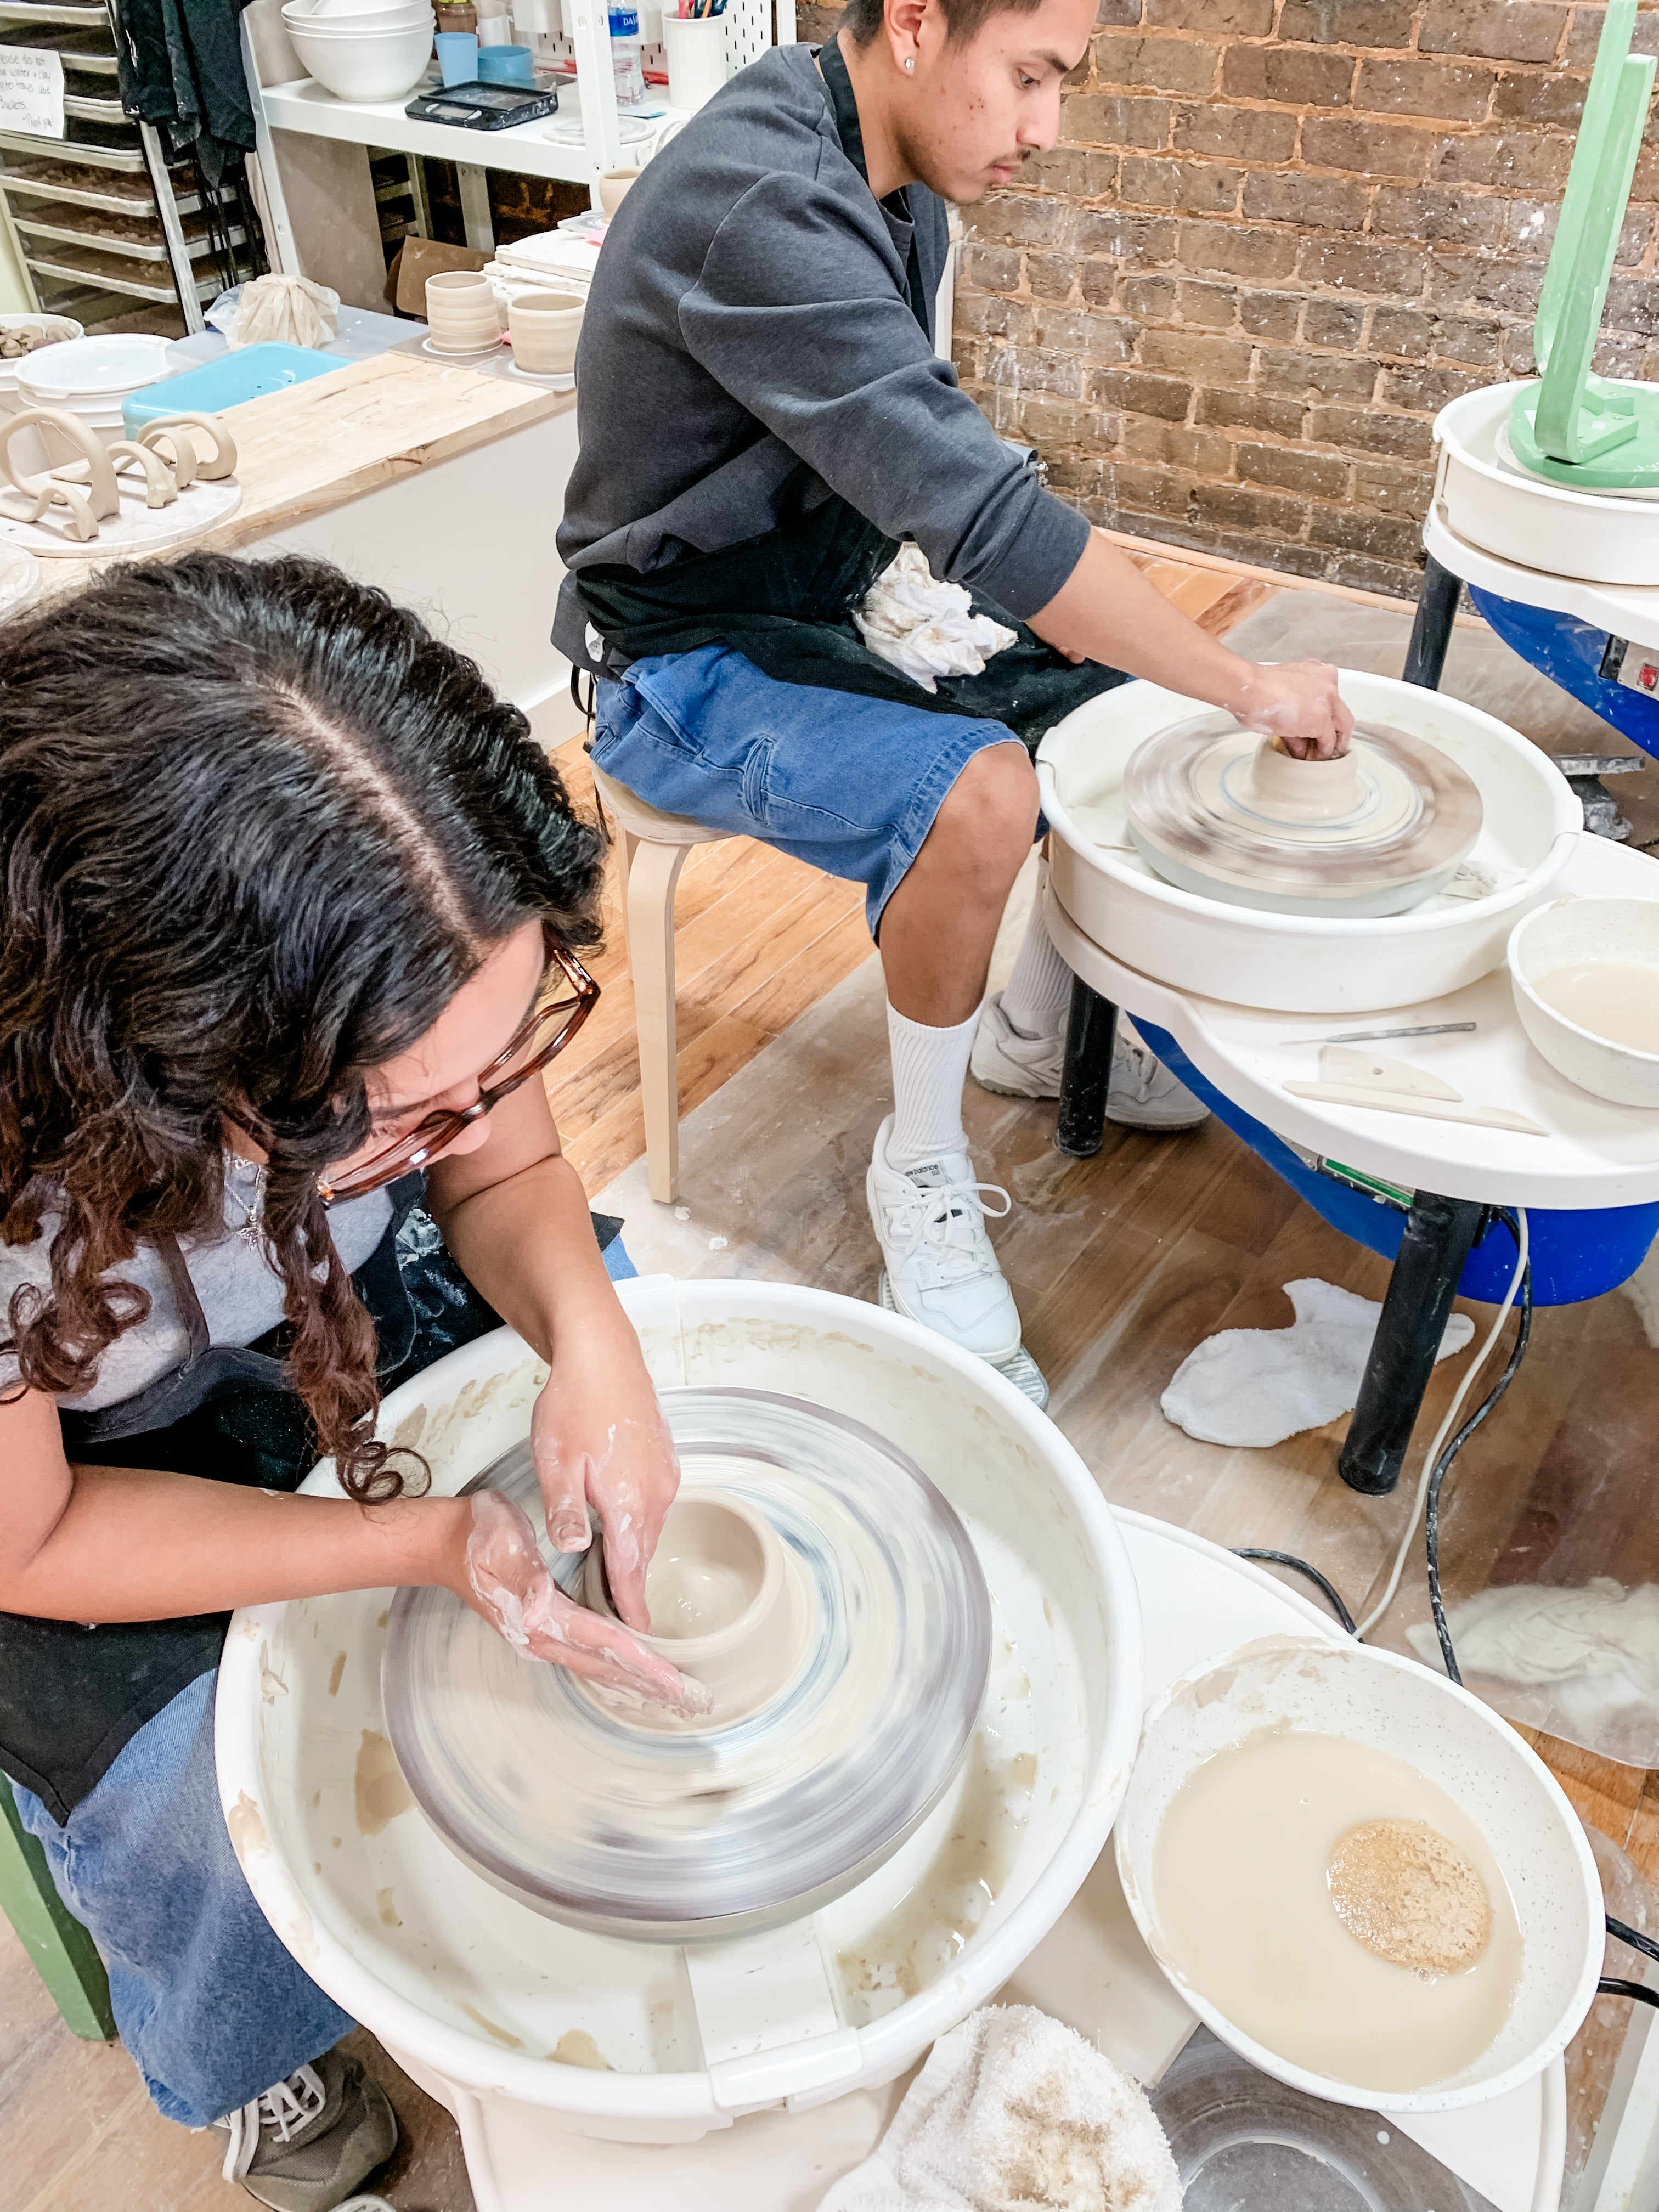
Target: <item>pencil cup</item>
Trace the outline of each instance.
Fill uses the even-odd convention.
[[[534,89],[535,84],[532,53],[529,47],[508,43],[481,48],[477,64],[480,82]]]
[[[543,291],[521,294],[508,305],[508,331],[516,366],[531,374],[563,376],[571,375],[586,302],[573,294]]]
[[[664,14],[662,30],[668,77],[669,106],[687,111],[698,109],[720,90],[726,80],[725,24],[723,17],[682,18]]]
[[[428,321],[432,345],[441,352],[477,353],[499,343],[501,333],[499,313],[490,282],[480,273],[452,270],[428,277],[425,294]]]

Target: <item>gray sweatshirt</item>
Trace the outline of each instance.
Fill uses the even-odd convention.
[[[774,48],[728,83],[645,169],[613,220],[592,284],[577,358],[580,454],[570,478],[557,547],[568,570],[617,563],[646,573],[682,556],[738,545],[811,508],[831,489],[892,538],[914,538],[938,575],[971,587],[1023,619],[1052,599],[1081,558],[1090,530],[995,434],[918,324],[905,295],[911,225],[876,198],[843,149],[811,47]],[[913,184],[907,192],[930,310],[947,252],[945,211],[931,191]],[[560,650],[584,665],[586,618],[567,578],[553,636]]]

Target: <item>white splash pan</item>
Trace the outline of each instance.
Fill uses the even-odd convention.
[[[1513,382],[1468,392],[1443,409],[1432,426],[1439,456],[1432,504],[1448,530],[1499,557],[1539,572],[1599,583],[1642,586],[1659,586],[1659,503],[1644,499],[1581,491],[1534,478],[1498,459],[1498,435],[1508,422],[1516,393],[1530,386]]]
[[[1176,1680],[1147,1713],[1139,1755],[1115,1836],[1117,1869],[1136,1925],[1170,1981],[1212,2030],[1263,2071],[1312,2096],[1342,2104],[1406,2114],[1449,2112],[1483,2104],[1530,2082],[1565,2049],[1594,2002],[1605,1939],[1601,1881],[1583,1829],[1554,1777],[1511,1727],[1468,1692],[1409,1659],[1362,1645],[1277,1637],[1243,1645]],[[1288,2062],[1237,2027],[1173,1965],[1161,1934],[1153,1875],[1157,1837],[1171,1801],[1203,1763],[1262,1731],[1285,1729],[1344,1736],[1401,1759],[1450,1796],[1486,1838],[1508,1884],[1522,1936],[1522,1972],[1510,2013],[1494,2042],[1455,2076],[1408,2093],[1358,2087]]]
[[[234,1616],[221,1668],[216,1729],[221,1795],[245,1875],[273,1926],[310,1973],[459,2118],[481,2212],[539,2209],[567,2132],[641,2143],[690,2142],[746,2113],[807,2108],[892,2081],[947,2028],[991,1997],[1058,1918],[1102,1850],[1127,1781],[1140,1725],[1142,1633],[1138,1595],[1123,1542],[1088,1469],[1057,1430],[992,1370],[916,1326],[872,1306],[793,1285],[655,1279],[620,1287],[659,1382],[740,1384],[798,1393],[877,1427],[919,1462],[963,1516],[985,1568],[994,1605],[992,1680],[971,1753],[999,1777],[971,1829],[1008,1862],[993,1900],[980,1893],[959,1950],[945,1941],[896,1987],[893,1964],[928,1927],[968,1786],[959,1785],[881,1873],[811,1919],[744,1942],[687,1949],[595,1936],[562,1926],[495,1888],[457,1859],[414,1808],[366,1835],[356,1819],[354,1776],[363,1735],[385,1730],[379,1680],[390,1590],[261,1607]],[[386,1401],[381,1433],[419,1444],[441,1492],[453,1492],[524,1433],[543,1370],[520,1340],[505,1329],[444,1359]],[[987,1863],[957,1845],[954,1893],[965,1893]],[[844,1987],[839,1959],[869,1964],[875,1990]],[[319,1471],[305,1488],[331,1491],[332,1473]],[[533,2193],[500,2177],[539,2174]],[[549,2063],[559,2046],[590,2063]]]
[[[1545,901],[1575,848],[1583,821],[1579,802],[1547,755],[1492,716],[1440,693],[1355,671],[1340,671],[1340,694],[1359,720],[1389,724],[1443,750],[1476,781],[1485,810],[1480,836],[1452,886],[1404,915],[1381,918],[1310,917],[1250,909],[1176,888],[1158,877],[1131,844],[1122,799],[1123,769],[1140,742],[1194,714],[1199,702],[1140,681],[1091,700],[1047,733],[1036,755],[1042,808],[1050,825],[1049,879],[1061,906],[1082,933],[1122,963],[1168,986],[1239,1005],[1288,1012],[1340,1013],[1376,1011],[1436,997],[1475,981],[1503,963],[1509,933],[1522,915]],[[1480,871],[1496,887],[1484,896],[1457,896],[1471,871]]]

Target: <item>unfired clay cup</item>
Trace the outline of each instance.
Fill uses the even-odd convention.
[[[638,169],[618,169],[605,172],[598,181],[602,210],[607,220],[613,217],[623,198],[639,175]]]
[[[538,376],[571,374],[586,303],[578,295],[567,293],[539,291],[521,294],[509,303],[507,327],[517,367]]]
[[[425,290],[427,316],[432,345],[440,351],[459,353],[480,351],[500,342],[501,331],[499,313],[489,281],[479,272],[447,271],[428,277]]]
[[[678,1563],[695,1577],[709,1569],[719,1577],[726,1601],[720,1623],[701,1633],[676,1632],[675,1613],[659,1599],[653,1608],[659,1632],[636,1639],[710,1690],[713,1711],[698,1723],[679,1722],[660,1707],[629,1708],[628,1718],[647,1728],[722,1727],[757,1711],[788,1682],[801,1654],[805,1594],[788,1566],[782,1542],[766,1520],[725,1493],[683,1488],[667,1515],[647,1580],[647,1595]],[[597,1534],[583,1561],[579,1595],[592,1609],[616,1617],[605,1572],[602,1546]]]
[[[1353,813],[1364,795],[1358,762],[1352,752],[1335,759],[1300,759],[1289,753],[1276,738],[1264,738],[1257,748],[1252,763],[1250,779],[1252,793],[1263,812],[1285,821],[1308,823],[1341,819]]]

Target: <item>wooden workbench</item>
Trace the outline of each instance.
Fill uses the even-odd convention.
[[[561,570],[553,544],[575,444],[575,395],[477,370],[389,352],[235,407],[225,418],[236,443],[242,501],[235,513],[181,550],[296,551],[329,559],[420,610],[454,642],[477,658],[501,688],[526,709],[561,694],[568,671],[547,641]],[[42,598],[81,588],[111,563],[42,559]]]

